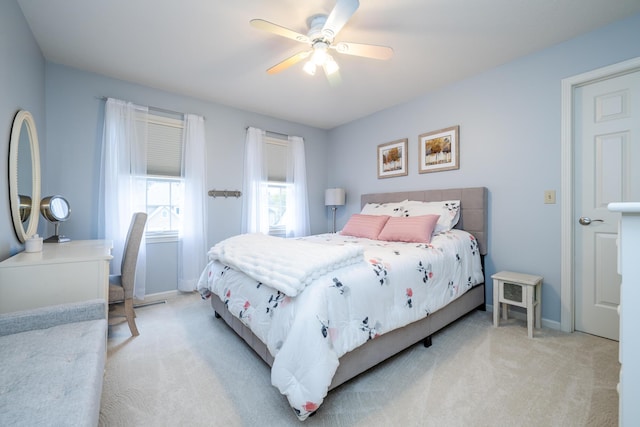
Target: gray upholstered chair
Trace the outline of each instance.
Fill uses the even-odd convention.
[[[132,335],[137,337],[139,334],[135,322],[135,314],[133,306],[133,297],[136,268],[140,246],[147,218],[147,214],[142,212],[138,212],[133,215],[128,232],[122,257],[121,274],[109,276],[109,295],[110,317],[115,316],[117,313],[111,309],[111,304],[124,304],[124,316],[126,319]]]

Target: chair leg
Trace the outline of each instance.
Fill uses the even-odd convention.
[[[139,334],[138,330],[135,323],[135,314],[133,306],[133,299],[125,299],[124,306],[125,310],[125,314],[132,336],[138,336]]]

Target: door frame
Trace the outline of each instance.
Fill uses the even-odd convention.
[[[573,229],[575,222],[573,207],[574,183],[573,176],[574,170],[573,159],[574,153],[573,116],[574,112],[573,99],[574,91],[577,87],[640,70],[640,57],[631,59],[564,79],[562,81],[561,108],[561,316],[560,329],[565,332],[573,332],[575,323],[574,312],[574,234]]]

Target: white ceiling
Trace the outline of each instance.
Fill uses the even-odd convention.
[[[589,31],[640,11],[640,0],[361,0],[360,6],[335,40],[391,46],[396,53],[390,61],[381,61],[338,54],[333,55],[340,66],[341,84],[331,86],[321,71],[312,77],[302,72],[302,62],[276,75],[268,75],[265,70],[308,46],[249,26],[250,19],[260,18],[306,34],[306,19],[313,14],[331,12],[336,0],[54,0],[17,0],[46,59],[52,62],[299,123],[329,129],[414,98],[422,94]]]

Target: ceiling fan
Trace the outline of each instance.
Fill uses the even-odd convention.
[[[311,16],[307,20],[309,30],[306,35],[259,18],[249,21],[253,27],[300,42],[309,44],[312,48],[297,53],[266,70],[268,74],[276,74],[305,59],[310,58],[303,67],[304,71],[311,75],[315,75],[317,67],[322,67],[328,78],[338,71],[339,67],[337,63],[329,53],[330,48],[340,53],[368,58],[383,60],[390,59],[393,55],[393,49],[385,46],[347,42],[334,42],[337,35],[359,7],[359,0],[337,0],[336,5],[329,15],[319,14]]]

